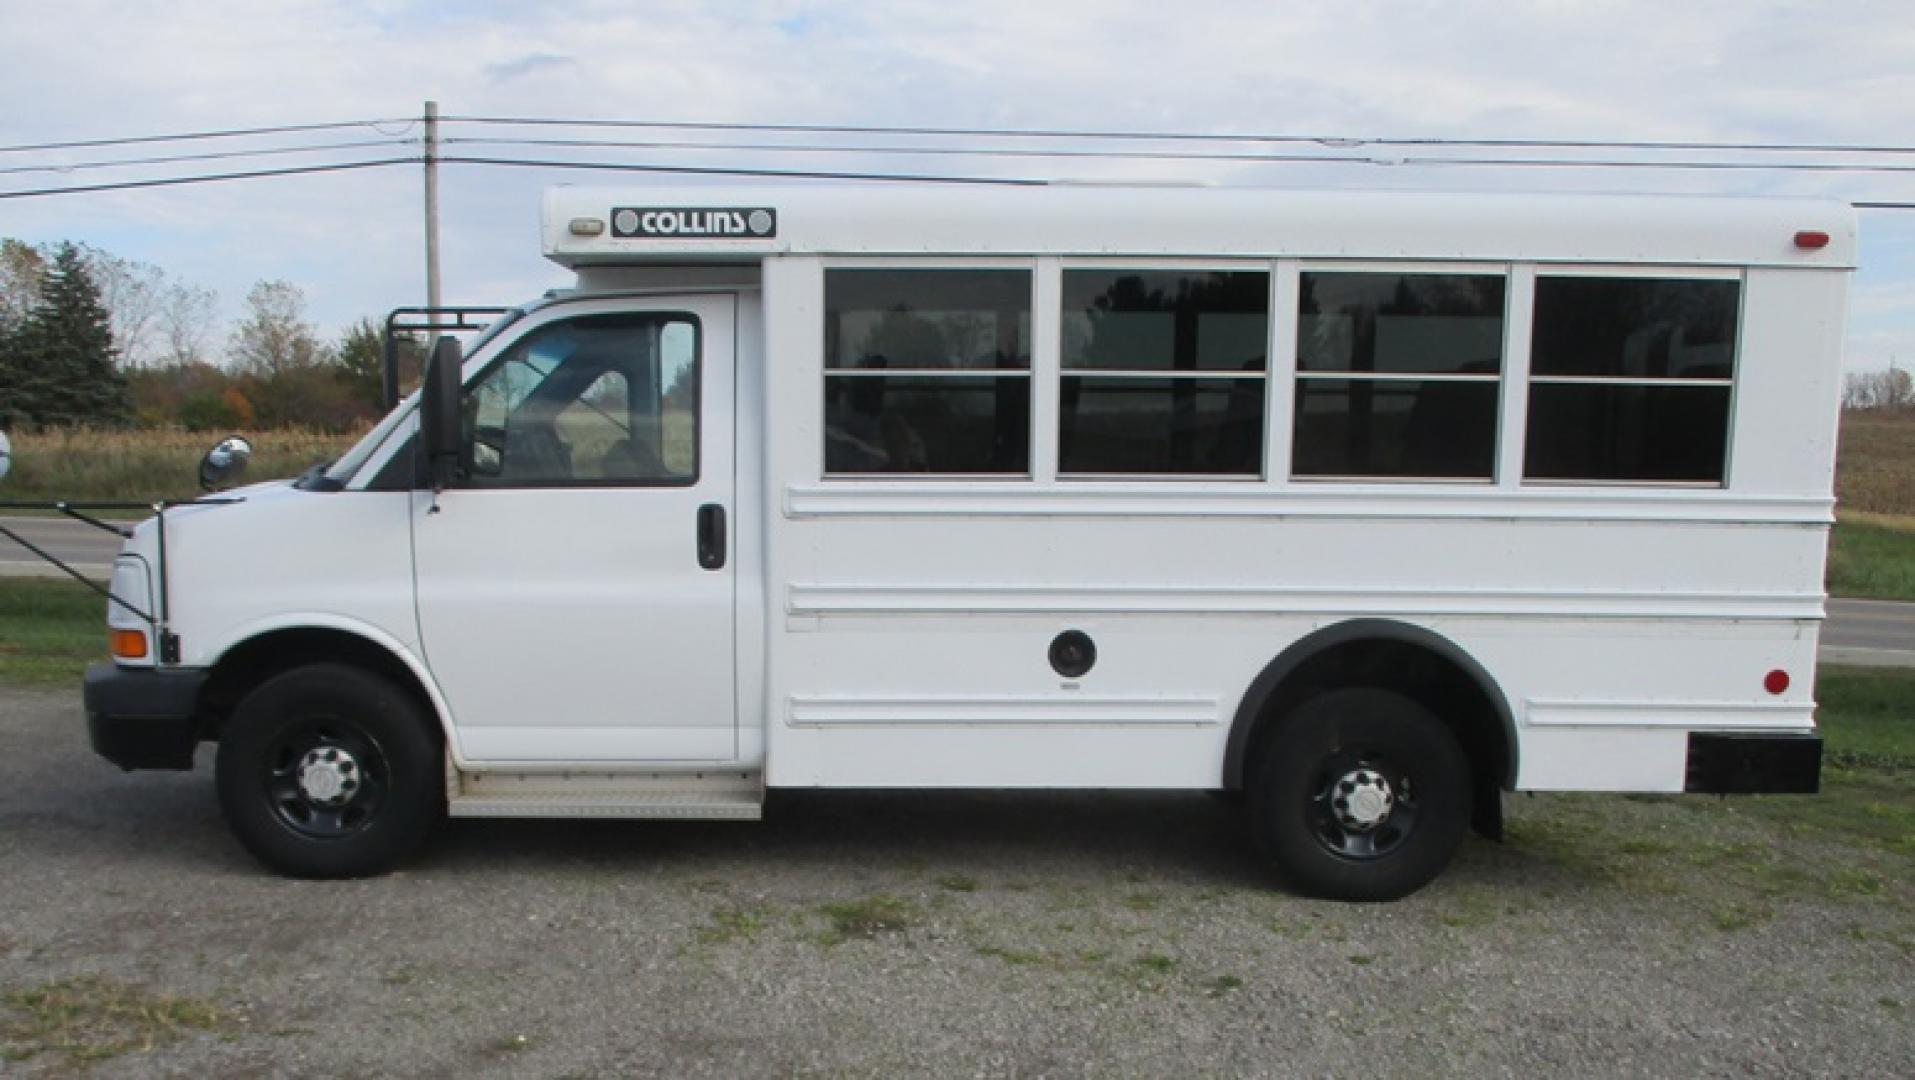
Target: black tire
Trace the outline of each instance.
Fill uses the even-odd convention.
[[[216,782],[223,814],[243,845],[264,864],[280,873],[303,878],[352,878],[383,873],[418,848],[444,813],[444,787],[440,735],[413,698],[380,676],[348,664],[318,663],[291,669],[264,682],[241,700],[224,729],[216,761]]]
[[[1434,714],[1410,699],[1380,688],[1351,688],[1328,692],[1298,705],[1259,746],[1246,802],[1249,829],[1259,849],[1301,892],[1329,899],[1366,902],[1395,900],[1412,893],[1436,877],[1450,861],[1467,831],[1472,803],[1469,762],[1451,732]],[[1351,806],[1351,797],[1365,788],[1364,802]]]

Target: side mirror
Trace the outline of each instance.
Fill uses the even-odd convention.
[[[198,479],[202,490],[213,491],[225,486],[242,474],[253,453],[253,447],[245,437],[234,435],[222,440],[207,451],[198,466]]]
[[[4,479],[10,468],[11,463],[9,438],[4,430],[0,430],[0,479]]]
[[[420,447],[425,456],[425,475],[434,491],[443,488],[455,477],[460,464],[461,448],[461,351],[459,343],[451,337],[440,337],[430,357],[421,388],[420,403]]]

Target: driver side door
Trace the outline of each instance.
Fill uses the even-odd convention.
[[[722,762],[736,758],[732,565],[734,297],[721,295],[566,303],[529,317],[516,337],[468,361],[465,373],[462,467],[456,484],[440,493],[418,492],[412,509],[418,624],[427,660],[449,703],[463,757],[474,762]]]

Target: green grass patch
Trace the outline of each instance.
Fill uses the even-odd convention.
[[[910,926],[915,913],[908,903],[895,897],[880,895],[855,900],[823,904],[816,910],[829,921],[830,927],[819,939],[822,944],[834,945],[855,939],[872,939],[882,935],[902,932]]]
[[[149,1051],[193,1031],[221,1031],[232,1025],[232,1017],[210,1003],[183,997],[157,995],[101,977],[82,976],[6,992],[0,999],[7,1011],[0,1019],[0,1057],[21,1063],[44,1055],[61,1057],[73,1067],[106,1060],[135,1051]]]
[[[1897,771],[1845,769],[1833,766],[1824,768],[1822,793],[1814,796],[1759,796],[1737,801],[1747,813],[1797,831],[1813,831],[1851,847],[1872,848],[1915,860],[1915,785]],[[1855,889],[1840,890],[1853,895]]]
[[[1915,768],[1915,669],[1828,667],[1821,671],[1817,686],[1818,719],[1825,741],[1825,752],[1830,763],[1842,767]]]
[[[1766,922],[1773,918],[1773,911],[1763,904],[1735,903],[1717,909],[1712,915],[1713,922],[1718,931],[1731,932],[1751,928]]]
[[[1907,601],[1915,600],[1915,521],[1872,515],[1844,515],[1832,529],[1827,572],[1827,589],[1833,596]]]
[[[698,929],[697,938],[700,943],[709,945],[726,944],[742,940],[748,940],[764,927],[766,921],[764,913],[750,909],[720,909],[712,912],[710,925]]]
[[[78,583],[66,580],[0,578],[0,685],[36,687],[77,686],[87,663],[105,659],[105,600]]]
[[[1236,991],[1242,988],[1244,983],[1241,977],[1231,974],[1224,974],[1212,978],[1204,984],[1204,992],[1211,997],[1220,997]]]
[[[1135,966],[1145,971],[1159,975],[1164,975],[1170,973],[1177,967],[1178,961],[1174,958],[1158,954],[1147,954],[1132,961]]]

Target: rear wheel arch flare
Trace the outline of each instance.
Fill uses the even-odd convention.
[[[1382,685],[1421,701],[1453,728],[1487,790],[1513,789],[1518,767],[1518,745],[1513,712],[1505,695],[1484,667],[1463,648],[1427,627],[1386,619],[1354,619],[1324,627],[1293,642],[1263,668],[1240,701],[1226,745],[1222,781],[1224,790],[1242,790],[1256,741],[1273,730],[1288,710],[1318,691],[1354,685]],[[1416,660],[1415,671],[1390,671],[1391,661]],[[1365,673],[1365,666],[1381,668],[1385,674]],[[1457,704],[1487,707],[1457,709]],[[1432,696],[1463,701],[1426,699]]]

